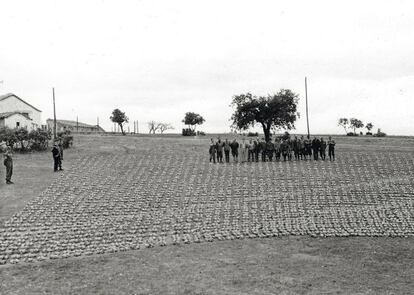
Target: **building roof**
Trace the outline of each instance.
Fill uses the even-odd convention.
[[[29,120],[33,120],[29,117],[28,113],[15,111],[14,112],[10,112],[0,113],[0,119],[8,118],[14,115],[21,115],[28,119]]]
[[[77,127],[77,126],[85,128],[97,128],[98,126],[96,125],[91,125],[84,123],[75,121],[67,120],[56,120],[57,124],[59,124],[73,127]],[[47,119],[47,122],[53,122],[53,119]],[[100,131],[101,130],[104,131],[104,129],[103,128],[99,126]]]
[[[43,112],[32,105],[28,103],[16,95],[12,93],[6,93],[8,94],[0,95],[0,102],[10,97],[15,97],[27,105],[31,107],[37,111],[39,112]]]

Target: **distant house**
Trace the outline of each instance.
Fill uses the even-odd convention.
[[[16,95],[12,93],[8,93],[0,96],[0,127],[19,128],[25,128],[31,130],[41,128],[41,110],[38,109],[25,101]]]
[[[102,133],[106,131],[101,127],[96,125],[91,125],[75,121],[65,120],[56,120],[56,126],[57,132],[66,131],[70,131],[76,133],[76,132],[83,133]],[[54,120],[52,119],[47,119],[46,123],[49,130],[53,130],[54,126]]]

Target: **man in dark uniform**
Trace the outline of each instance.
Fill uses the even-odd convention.
[[[211,139],[210,147],[209,148],[210,162],[216,163],[216,144],[215,144],[213,139]]]
[[[227,138],[224,143],[224,148],[225,158],[225,162],[228,163],[230,162],[230,144]]]
[[[328,154],[331,161],[335,161],[335,147],[336,143],[335,142],[331,137],[332,136],[329,136],[328,143]]]
[[[220,138],[219,138],[216,144],[217,154],[217,162],[219,163],[223,163],[223,150],[224,144],[221,140]]]
[[[250,139],[248,143],[248,162],[254,162],[254,144],[252,139]]]
[[[254,140],[254,151],[255,161],[257,162],[259,161],[259,157],[260,149],[259,139],[257,138],[258,139]]]
[[[3,156],[4,158],[4,162],[3,162],[6,168],[6,184],[13,184],[13,182],[11,180],[12,175],[13,171],[13,167],[12,152],[10,147],[7,147],[5,151]]]
[[[275,151],[275,155],[276,161],[280,160],[281,154],[281,145],[280,138],[276,138],[275,141],[274,145]]]
[[[60,155],[59,160],[59,170],[63,171],[62,170],[64,169],[62,169],[63,153],[63,149],[62,140],[60,140],[58,146]]]
[[[327,144],[325,140],[324,140],[322,136],[320,142],[320,155],[322,160],[325,161],[326,157],[326,150]]]
[[[312,147],[314,159],[315,160],[317,161],[318,159],[319,152],[321,144],[320,145],[320,140],[318,138],[314,137],[314,139],[312,141]]]
[[[287,156],[289,161],[293,160],[292,159],[293,143],[293,142],[290,138],[290,136],[287,140],[287,148],[288,146],[287,152]]]
[[[298,139],[298,146],[300,158],[301,161],[304,157],[304,141],[303,143],[304,139],[302,135],[300,139]]]
[[[305,156],[305,160],[307,160],[307,157],[308,155],[311,160],[312,153],[312,149],[311,142],[309,134],[305,140],[304,140]]]
[[[264,138],[262,138],[259,144],[260,145],[261,157],[262,161],[265,162],[266,162],[266,142]]]
[[[230,144],[232,155],[234,162],[237,162],[238,160],[238,152],[239,144],[236,140],[235,138],[231,144]]]
[[[266,153],[270,162],[272,162],[273,156],[274,151],[275,147],[272,141],[271,140],[270,138],[266,144]]]
[[[280,148],[282,156],[284,161],[286,161],[288,154],[288,144],[286,140],[284,139],[282,139],[282,141],[280,145]]]
[[[292,142],[292,145],[295,159],[298,160],[299,160],[300,151],[299,150],[299,142],[297,136],[295,136]]]
[[[54,161],[54,172],[57,172],[59,167],[59,165],[61,161],[60,156],[60,151],[57,143],[56,141],[52,149],[52,153]]]

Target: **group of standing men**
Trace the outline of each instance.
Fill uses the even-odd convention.
[[[264,138],[260,139],[250,139],[248,142],[244,137],[240,143],[235,139],[231,142],[227,139],[223,142],[219,137],[217,141],[211,140],[209,151],[210,157],[210,162],[217,163],[223,163],[223,153],[225,163],[230,163],[230,152],[234,162],[258,162],[260,157],[262,162],[271,161],[275,158],[278,161],[282,159],[285,161],[291,161],[293,157],[297,160],[305,160],[313,158],[315,160],[321,159],[326,160],[326,150],[328,147],[328,156],[331,161],[335,161],[335,142],[330,135],[328,141],[324,141],[323,137],[319,138],[315,137],[312,141],[308,135],[305,139],[302,135],[299,139],[296,135],[294,139],[277,137],[274,142],[270,139],[266,141]]]

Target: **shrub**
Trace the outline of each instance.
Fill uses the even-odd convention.
[[[258,137],[259,133],[258,135],[258,132],[248,132],[247,136],[250,137]]]
[[[366,132],[366,136],[367,135],[371,136],[373,134],[370,132]]]
[[[9,127],[5,127],[0,129],[0,142],[4,142],[8,147],[14,147],[14,146],[17,141],[16,135],[13,129],[7,128]]]
[[[30,149],[38,151],[45,150],[47,149],[49,140],[51,139],[51,133],[49,129],[49,131],[38,129],[36,130],[32,130],[28,135],[30,143]]]
[[[347,136],[358,136],[358,134],[353,132],[349,132],[348,131]]]
[[[197,135],[200,136],[204,136],[207,134],[205,132],[201,131],[197,131]]]
[[[182,131],[182,135],[185,136],[194,136],[196,135],[195,131],[190,128],[183,128]]]
[[[387,136],[386,133],[382,132],[381,129],[378,129],[377,133],[372,136],[379,137],[383,137]]]

